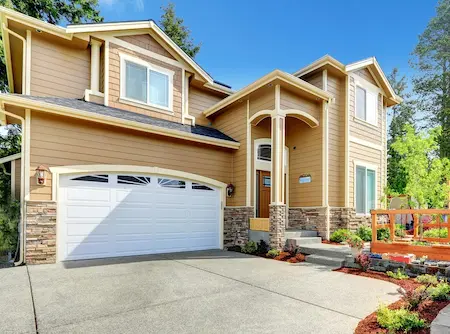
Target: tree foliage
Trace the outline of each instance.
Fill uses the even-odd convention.
[[[394,68],[388,78],[396,94],[403,98],[403,103],[395,106],[390,109],[391,119],[388,132],[388,161],[387,172],[389,192],[401,194],[404,193],[406,185],[406,175],[405,171],[400,164],[401,156],[393,149],[392,145],[397,139],[405,134],[405,125],[408,124],[415,130],[415,101],[411,99],[411,94],[407,92],[407,80],[405,76],[399,77],[397,68]]]
[[[406,178],[405,193],[411,197],[418,204],[419,208],[443,208],[448,202],[448,196],[450,189],[448,185],[448,180],[450,180],[450,160],[447,158],[440,158],[437,153],[439,149],[438,141],[443,131],[440,127],[433,128],[426,132],[416,132],[414,128],[410,125],[406,125],[404,129],[405,133],[394,142],[391,146],[400,156],[399,165],[405,172]]]
[[[164,32],[188,55],[192,58],[195,58],[196,54],[200,51],[200,46],[198,43],[196,46],[190,36],[191,33],[189,29],[183,24],[184,20],[176,16],[175,10],[175,6],[173,3],[169,3],[166,7],[161,7],[163,13],[160,20],[160,24]]]
[[[76,24],[86,22],[102,22],[103,18],[98,9],[98,0],[0,0],[0,5],[10,8],[32,17],[40,19],[52,24],[71,23]],[[7,80],[3,46],[3,42],[0,40],[0,91],[7,91],[8,85]]]
[[[414,58],[411,63],[414,68],[419,71],[419,75],[413,79],[414,89],[419,98],[421,110],[427,113],[432,123],[432,124],[442,126],[442,131],[438,138],[440,156],[445,157],[450,157],[450,137],[447,135],[450,131],[450,0],[439,0],[436,10],[436,16],[431,19],[423,33],[419,37],[419,41],[413,52]]]

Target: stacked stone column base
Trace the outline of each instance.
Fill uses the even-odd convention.
[[[271,204],[269,208],[269,220],[270,226],[269,237],[270,247],[275,249],[282,250],[285,245],[285,233],[287,214],[286,209],[286,205],[279,205]]]
[[[236,245],[244,245],[249,239],[250,218],[254,217],[254,207],[224,207],[224,247],[228,247]]]
[[[31,264],[56,263],[56,202],[26,202],[26,233],[25,256],[25,260],[27,264]]]

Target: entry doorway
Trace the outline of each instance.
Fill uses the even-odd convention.
[[[257,173],[257,199],[256,218],[269,218],[269,210],[271,191],[271,172],[258,170]]]

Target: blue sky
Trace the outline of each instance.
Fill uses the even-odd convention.
[[[241,88],[276,68],[289,72],[293,72],[325,54],[329,54],[345,64],[372,56],[376,56],[386,74],[396,67],[404,74],[414,75],[408,64],[412,50],[417,42],[418,35],[422,32],[435,12],[436,0],[380,0],[374,1],[348,0],[202,0],[175,0],[177,15],[183,18],[190,29],[194,40],[203,45],[195,60],[216,79],[230,85],[235,89]],[[153,19],[158,21],[161,15],[160,5],[166,5],[168,1],[150,0],[99,0],[101,12],[106,21],[111,21]]]

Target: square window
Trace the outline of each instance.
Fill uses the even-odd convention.
[[[125,63],[126,65],[125,74],[126,72],[125,95],[126,97],[135,100],[147,103],[147,71],[146,67],[138,65],[134,63],[126,61]]]
[[[150,103],[168,107],[169,95],[169,79],[167,75],[151,70],[149,72],[149,79],[150,83],[149,87]]]
[[[263,176],[263,186],[266,187],[271,187],[271,177],[269,176]]]

